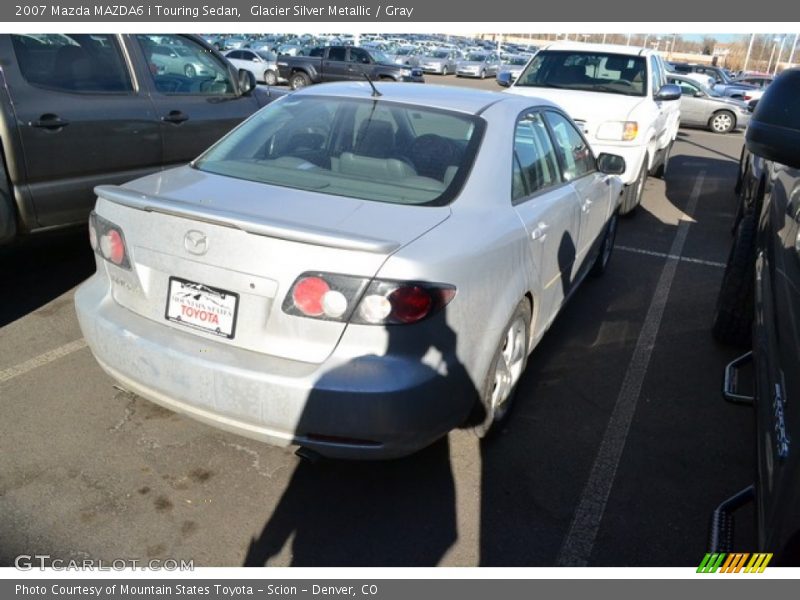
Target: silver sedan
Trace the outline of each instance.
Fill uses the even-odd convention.
[[[716,133],[726,133],[738,129],[744,129],[750,121],[751,114],[745,102],[722,96],[697,81],[687,77],[672,75],[668,75],[668,83],[674,83],[680,87],[682,93],[680,101],[680,117],[681,125],[695,126],[707,128]]]
[[[495,77],[500,67],[500,60],[496,53],[492,52],[469,52],[462,60],[458,61],[456,68],[456,75],[459,77],[476,77],[483,79],[487,76]]]
[[[418,58],[418,66],[426,73],[432,73],[442,75],[447,75],[456,71],[457,62],[461,56],[459,52],[455,50],[445,49],[436,49]]]
[[[321,86],[287,95],[264,108],[190,164],[118,186],[102,186],[89,224],[98,271],[76,292],[75,304],[82,331],[100,366],[130,392],[217,427],[277,445],[295,444],[332,457],[385,458],[410,454],[465,423],[481,437],[506,418],[527,358],[585,275],[605,271],[614,242],[624,160],[609,153],[596,158],[577,127],[561,109],[545,100],[478,90],[356,82]]]

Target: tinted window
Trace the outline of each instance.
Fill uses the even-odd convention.
[[[226,54],[226,56],[230,59],[242,59],[243,52],[239,51],[232,51]]]
[[[644,57],[602,53],[562,51],[540,51],[536,54],[517,81],[516,86],[560,88],[615,93],[623,95],[646,96],[647,73],[646,64]]]
[[[349,61],[358,63],[367,64],[370,62],[369,54],[365,51],[361,49],[357,48],[350,48]]]
[[[136,38],[148,63],[150,72],[157,90],[163,94],[221,95],[233,94],[235,90],[228,68],[206,49],[188,38],[176,35],[137,35]],[[159,52],[159,44],[169,44],[170,54],[166,55]]]
[[[260,111],[214,146],[195,163],[198,169],[231,177],[324,194],[401,204],[440,205],[450,202],[463,186],[480,144],[484,122],[476,117],[423,107],[342,98],[303,96],[295,98],[287,96]]]
[[[73,92],[127,92],[132,90],[131,80],[115,37],[110,35],[76,34],[72,35],[50,34],[12,34],[11,37],[18,64],[23,77],[31,84],[39,86]]]
[[[312,48],[309,52],[309,56],[312,57],[323,57],[324,55],[324,48],[322,47],[314,47],[316,48]]]
[[[594,158],[588,145],[578,131],[568,119],[560,114],[548,111],[545,116],[552,130],[557,153],[561,163],[565,180],[572,181],[596,170]]]
[[[514,144],[514,165],[512,185],[512,201],[517,201],[559,182],[556,154],[540,114],[534,113],[525,116],[517,122],[515,131]]]
[[[328,56],[328,60],[335,61],[345,61],[346,49],[345,47],[331,47]]]

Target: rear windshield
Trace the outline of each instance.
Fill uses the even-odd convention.
[[[297,97],[287,96],[261,110],[215,145],[193,164],[200,170],[241,179],[325,194],[391,203],[440,206],[451,202],[462,188],[479,148],[485,123],[482,119],[469,115],[378,100],[306,96]]]
[[[632,56],[607,53],[561,51],[550,50],[537,53],[517,81],[516,86],[555,88],[605,92],[633,96],[645,96],[647,89],[647,74],[645,58],[640,56]]]

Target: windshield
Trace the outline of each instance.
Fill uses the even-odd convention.
[[[561,88],[588,91],[598,91],[633,96],[646,96],[647,77],[646,64],[644,57],[603,53],[560,51],[553,50],[538,52],[516,82],[518,86]]]
[[[411,48],[401,48],[397,50],[397,55],[406,55],[410,54],[415,50]]]
[[[487,59],[485,54],[477,53],[471,53],[467,56],[467,60],[471,62],[483,62]]]
[[[375,61],[379,63],[390,63],[391,61],[383,52],[375,50],[370,50],[370,54]]]
[[[434,58],[440,58],[445,59],[443,58],[448,58],[449,52],[447,51],[436,51],[430,55]]]
[[[200,170],[234,178],[331,195],[399,204],[446,205],[458,194],[466,179],[479,147],[485,123],[481,118],[436,109],[363,99],[305,96],[298,97],[286,96],[261,110],[211,148],[193,164]]]
[[[260,51],[256,51],[256,54],[266,61],[275,61],[276,59],[276,55],[274,52]]]
[[[510,65],[519,66],[523,66],[527,63],[528,59],[525,57],[512,57],[506,60],[506,64]]]

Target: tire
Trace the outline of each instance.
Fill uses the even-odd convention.
[[[736,117],[732,112],[725,110],[720,110],[712,115],[708,123],[709,129],[713,132],[721,134],[725,134],[728,133],[734,129],[736,125]]]
[[[721,343],[748,348],[751,344],[754,313],[754,288],[757,221],[755,211],[748,211],[742,218],[731,248],[717,300],[712,328],[712,336]]]
[[[273,86],[277,85],[278,81],[277,76],[274,71],[270,70],[266,70],[264,73],[264,80],[265,84],[269,86]]]
[[[196,75],[196,71],[193,65],[186,65],[184,69],[184,73],[186,77],[191,79],[195,77]]]
[[[485,79],[486,75],[485,70],[481,70],[480,74],[480,78],[481,80]]]
[[[615,241],[618,222],[618,216],[616,211],[609,220],[601,244],[599,252],[589,273],[593,276],[598,277],[604,274],[610,261]]]
[[[664,152],[663,158],[661,163],[650,172],[651,176],[661,179],[665,178],[668,167],[668,163],[670,158],[672,148],[674,141],[671,141],[666,148]]]
[[[481,390],[481,394],[472,418],[473,432],[481,439],[492,435],[506,423],[510,415],[519,380],[527,364],[531,319],[531,309],[528,301],[525,297],[518,305],[504,330],[504,334],[497,346]]]
[[[444,66],[442,70],[442,76],[447,76],[448,74],[448,70],[446,66]]]
[[[632,213],[641,202],[648,174],[648,156],[645,155],[639,174],[634,182],[624,187],[623,198],[619,211],[619,215],[628,215]]]
[[[306,87],[311,84],[311,80],[307,74],[301,71],[297,71],[291,75],[289,82],[291,89],[294,90],[300,89]]]

